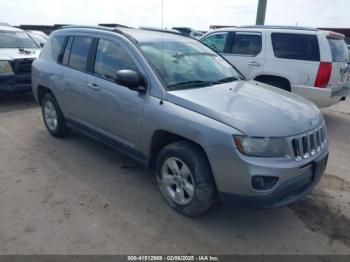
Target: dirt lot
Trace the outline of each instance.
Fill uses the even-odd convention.
[[[80,134],[74,132],[67,140],[58,140],[49,136],[42,123],[40,109],[34,103],[30,96],[22,96],[18,98],[1,98],[0,104],[0,254],[184,254],[188,253],[243,254],[350,254],[350,100],[330,109],[323,110],[326,119],[331,144],[329,164],[322,182],[311,196],[288,207],[271,210],[240,209],[221,206],[217,206],[204,216],[194,219],[185,218],[175,213],[163,202],[157,188],[153,174],[142,168],[123,169],[120,165],[121,155],[111,149]]]

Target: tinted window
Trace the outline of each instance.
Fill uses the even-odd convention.
[[[93,39],[89,37],[85,37],[77,36],[78,37],[74,37],[69,60],[69,66],[74,69],[80,70],[81,71],[85,71],[89,52],[90,47],[92,40]]]
[[[276,58],[292,59],[314,61],[320,61],[320,52],[319,47],[318,40],[316,35],[293,34],[281,33],[272,33],[272,41],[274,53]]]
[[[222,53],[223,52],[224,52],[226,42],[228,34],[227,32],[224,32],[220,33],[216,33],[209,36],[202,40],[204,43],[218,52]]]
[[[62,60],[62,64],[67,65],[68,65],[69,58],[70,52],[72,45],[74,37],[70,36],[72,37],[69,37],[69,38],[64,51]]]
[[[330,45],[332,56],[333,63],[334,62],[344,62],[348,60],[349,60],[349,53],[348,49],[344,40],[340,39],[333,38],[329,38],[328,41]]]
[[[117,43],[106,40],[100,39],[98,45],[97,49],[94,69],[94,73],[108,79],[114,79],[117,71],[127,69],[137,70],[137,68],[133,61],[126,51]]]
[[[254,33],[236,32],[233,39],[231,47],[230,53],[240,55],[245,55],[254,56],[258,55],[261,51],[262,47],[262,38],[260,33]]]
[[[57,36],[52,38],[51,46],[52,50],[51,49],[53,59],[58,62],[59,62],[59,56],[61,53],[63,46],[65,38],[65,36]]]

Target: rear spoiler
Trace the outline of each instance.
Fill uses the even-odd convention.
[[[345,35],[337,32],[329,31],[327,34],[328,39],[329,38],[340,39],[345,39]]]

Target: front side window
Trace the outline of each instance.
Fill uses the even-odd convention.
[[[333,62],[344,62],[349,60],[349,52],[345,42],[343,39],[332,38],[328,38],[328,41],[331,49],[332,57]]]
[[[25,48],[36,49],[40,47],[35,43],[35,42],[26,32],[18,31],[0,31],[0,48]]]
[[[225,47],[228,34],[227,32],[223,32],[221,33],[216,33],[211,35],[207,37],[203,40],[201,41],[203,42],[210,47],[216,51],[223,54]]]
[[[87,62],[91,43],[92,43],[92,38],[88,37],[79,36],[75,36],[73,41],[68,64],[71,68],[82,71],[85,71],[86,69]]]
[[[149,42],[141,43],[141,49],[148,60],[151,62],[169,90],[179,90],[189,88],[202,87],[227,82],[235,81],[241,78],[240,74],[234,69],[232,65],[225,61],[222,57],[218,55],[206,46],[198,42],[187,42],[168,41],[164,42]]]
[[[132,59],[123,47],[116,43],[108,40],[100,39],[98,45],[97,49],[94,69],[94,73],[107,79],[111,79],[111,80],[115,79],[116,73],[120,70],[130,69],[133,70],[137,70],[136,66]]]
[[[299,34],[279,33],[273,33],[271,34],[273,49],[276,58],[290,59],[312,61],[320,61],[320,50],[317,37],[316,35]]]
[[[256,56],[261,52],[262,48],[262,37],[260,33],[242,32],[236,32],[233,37],[232,44],[229,53],[237,55]]]

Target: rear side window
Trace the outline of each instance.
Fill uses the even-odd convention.
[[[201,41],[216,51],[223,54],[225,47],[228,34],[227,32],[219,32],[221,33],[216,33],[209,36],[205,38],[205,39]]]
[[[61,54],[65,39],[65,36],[56,36],[52,38],[51,49],[53,59],[57,62],[59,62],[59,58],[60,54]]]
[[[90,48],[92,42],[92,38],[88,37],[76,36],[73,41],[68,64],[71,68],[82,71],[85,71],[86,69],[87,62]]]
[[[94,69],[94,73],[102,77],[110,80],[114,80],[116,75],[117,71],[126,69],[137,70],[137,66],[135,64],[132,59],[123,47],[116,43],[111,41],[100,39],[98,45],[97,49]]]
[[[229,53],[239,55],[256,56],[261,52],[262,48],[262,37],[260,33],[242,32],[236,32],[233,37],[233,39]]]
[[[331,49],[332,57],[333,62],[344,62],[349,60],[349,52],[345,42],[343,39],[329,38],[328,37],[328,41]]]
[[[275,57],[279,58],[290,59],[302,60],[313,61],[320,61],[320,52],[319,47],[318,40],[316,35],[295,34],[281,33],[272,33],[271,38],[272,36],[272,43]]]
[[[72,45],[74,37],[73,36],[69,37],[69,38],[67,42],[66,47],[64,51],[62,60],[62,64],[67,65],[68,65],[70,52]]]

